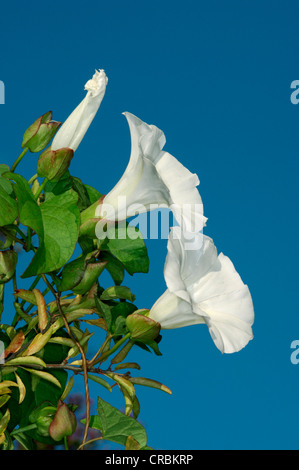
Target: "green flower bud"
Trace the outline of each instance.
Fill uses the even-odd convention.
[[[161,325],[145,315],[150,311],[144,309],[144,314],[138,313],[134,313],[130,315],[126,318],[126,325],[128,329],[131,334],[131,339],[145,343],[149,343],[153,341],[160,333]]]
[[[36,422],[37,428],[38,433],[42,436],[47,437],[49,436],[49,428],[51,423],[52,423],[55,413],[55,410],[54,412],[49,410],[47,414],[45,416],[41,416],[38,418]]]
[[[13,276],[15,272],[18,257],[16,252],[13,250],[8,250],[4,251],[0,251],[0,284],[2,284],[8,282]]]
[[[56,441],[61,441],[65,436],[69,436],[73,434],[76,429],[77,423],[75,415],[67,405],[60,401],[54,418],[50,425],[49,429],[49,433],[52,438]]]
[[[72,160],[74,153],[72,149],[64,148],[56,151],[52,151],[50,147],[44,151],[40,156],[37,165],[37,173],[39,177],[45,177],[49,180],[55,182],[60,180],[60,179],[68,169]]]
[[[47,402],[43,403],[30,414],[29,419],[30,423],[35,423],[37,427],[37,431],[41,436],[45,437],[49,437],[49,427],[53,420],[55,416],[57,409],[52,405]]]
[[[52,121],[52,113],[53,112],[49,111],[37,119],[25,132],[23,137],[22,148],[27,147],[32,153],[39,152],[45,148],[46,148],[54,136],[61,124],[61,122]]]

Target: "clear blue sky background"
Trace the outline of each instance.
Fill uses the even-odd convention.
[[[165,332],[161,344],[162,358],[137,351],[129,357],[142,365],[142,374],[164,382],[174,391],[172,397],[152,389],[138,389],[142,410],[140,417],[147,429],[149,445],[158,449],[299,449],[299,406],[298,401],[299,367],[290,362],[290,343],[299,338],[298,282],[298,203],[299,107],[290,103],[291,82],[299,78],[298,1],[267,0],[151,1],[54,1],[7,2],[1,6],[0,27],[0,78],[6,85],[6,104],[0,107],[1,163],[12,164],[19,153],[23,131],[40,115],[52,109],[56,120],[64,120],[84,96],[83,86],[97,68],[104,68],[109,78],[107,92],[99,112],[78,150],[71,166],[71,173],[105,194],[116,183],[126,167],[130,152],[130,137],[123,111],[129,111],[164,130],[167,140],[166,149],[200,177],[200,190],[208,219],[206,233],[213,238],[217,247],[231,258],[244,281],[250,286],[255,308],[254,340],[238,354],[223,355],[216,349],[204,325]],[[136,294],[139,307],[150,307],[165,289],[163,270],[167,243],[162,240],[147,241],[151,262],[150,273],[125,280]],[[28,178],[35,172],[36,156],[28,155],[20,168]],[[100,393],[105,400],[111,397],[96,386],[92,392],[95,397]],[[115,404],[122,406],[121,398],[115,389]]]

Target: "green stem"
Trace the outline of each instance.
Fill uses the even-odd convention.
[[[93,364],[93,365],[100,362],[103,362],[121,346],[126,340],[130,338],[131,334],[130,332],[128,333],[116,343],[115,344],[111,349],[101,355]]]
[[[76,449],[79,450],[80,450],[85,446],[96,441],[101,440],[103,439],[102,435],[101,437],[94,438],[85,442],[83,445],[83,443]]]
[[[104,342],[94,356],[89,362],[90,365],[94,364],[98,356],[100,356],[105,349],[111,339],[112,339],[113,335],[111,335],[108,331],[107,334],[106,338]]]
[[[19,239],[14,235],[9,232],[9,230],[6,230],[6,227],[1,227],[1,232],[8,238],[10,238],[16,243],[22,244],[23,246],[27,244],[26,243],[23,239]],[[24,233],[23,236],[24,238]]]
[[[34,197],[36,201],[44,189],[46,185],[48,182],[48,178],[45,178],[44,180],[38,189],[36,195],[35,193]]]
[[[16,429],[17,430],[12,431],[10,435],[12,436],[18,434],[18,433],[22,433],[27,431],[32,430],[37,428],[37,426],[34,422],[33,424],[20,428]]]
[[[14,172],[16,168],[23,158],[29,149],[26,147],[23,151],[19,156],[12,166],[10,170],[12,172]]]
[[[64,444],[65,450],[69,450],[68,446],[67,437],[68,436],[64,436]]]
[[[27,232],[27,237],[26,252],[30,251],[31,249],[31,245],[32,231],[29,226]]]
[[[14,273],[13,278],[13,286],[14,292],[17,291],[17,284],[16,277],[16,273]]]
[[[13,224],[8,224],[10,225],[6,225],[5,228],[9,230],[12,229],[10,230],[15,230],[22,238],[25,242],[27,241],[26,237],[24,233],[18,226],[19,225]]]
[[[37,179],[38,175],[37,174],[33,175],[28,181],[29,186],[30,185]]]

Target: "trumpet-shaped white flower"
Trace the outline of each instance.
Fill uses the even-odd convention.
[[[199,181],[197,175],[192,173],[170,154],[162,150],[166,141],[164,133],[154,125],[148,125],[132,114],[126,112],[125,115],[129,125],[131,137],[131,156],[125,172],[117,184],[105,197],[101,206],[99,206],[96,215],[107,220],[124,220],[139,213],[146,212],[154,205],[171,208],[178,222],[182,224],[187,229],[193,232],[200,230],[204,224],[206,220],[203,216],[202,201],[197,188]]]
[[[57,150],[61,148],[69,148],[75,151],[78,147],[95,116],[99,108],[105,93],[108,80],[104,70],[96,71],[92,78],[85,85],[85,90],[87,90],[86,96],[70,115],[60,128],[54,138],[51,146],[52,150]]]
[[[201,323],[206,323],[214,343],[221,352],[230,353],[239,351],[253,338],[252,327],[254,319],[254,311],[251,296],[248,288],[242,281],[229,258],[220,253],[219,256],[213,241],[209,237],[198,234],[193,235],[197,238],[199,248],[195,250],[186,250],[186,239],[178,233],[179,227],[174,227],[171,231],[168,243],[168,251],[165,264],[164,275],[168,289],[164,293],[156,302],[150,311],[149,317],[160,323],[163,329],[171,329]]]

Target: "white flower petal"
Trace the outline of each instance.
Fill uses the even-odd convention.
[[[150,126],[143,122],[135,116],[129,113],[123,113],[127,118],[129,125],[131,137],[131,154],[129,162],[123,175],[119,181],[111,191],[105,196],[104,205],[111,206],[111,212],[114,216],[115,220],[123,220],[134,215],[137,202],[139,209],[139,213],[149,210],[149,206],[154,203],[160,204],[164,204],[168,202],[168,192],[163,183],[158,176],[154,163],[160,156],[161,150],[165,142],[165,137],[162,131],[155,126]],[[104,215],[104,206],[100,215],[110,219],[112,216],[108,211]]]
[[[153,125],[149,125],[138,118],[129,112],[125,112],[124,114],[128,122],[130,130],[132,147],[131,152],[131,156],[129,165],[135,165],[137,158],[141,155],[150,160],[154,164],[160,159],[161,155],[160,153],[166,142],[165,134],[157,127]]]
[[[168,243],[168,252],[165,264],[164,275],[168,289],[176,296],[189,304],[194,314],[198,315],[208,325],[210,333],[216,345],[222,352],[229,353],[238,351],[244,347],[253,336],[251,327],[254,320],[254,312],[252,300],[249,290],[235,269],[230,259],[222,254],[217,257],[217,251],[213,242],[210,238],[200,234],[192,234],[193,239],[199,241],[202,236],[202,244],[198,243],[199,248],[194,250],[186,250],[186,242],[190,237],[181,231],[179,227],[174,227],[171,231]],[[184,314],[182,310],[181,315],[184,323]],[[175,316],[179,316],[177,307]]]
[[[69,116],[60,128],[54,138],[51,146],[52,150],[57,150],[61,148],[70,148],[75,151],[78,147],[97,112],[101,103],[105,93],[108,80],[104,70],[95,71],[92,79],[87,82],[85,86],[87,93],[85,97],[81,102]]]
[[[186,290],[200,279],[202,279],[213,265],[218,262],[216,248],[211,239],[201,233],[196,234],[183,231],[180,227],[173,227],[170,232],[168,241],[167,250],[168,250],[165,263],[164,275],[167,286],[170,290],[178,295],[178,284]]]
[[[197,324],[204,323],[204,319],[200,316],[195,314],[192,310],[192,306],[187,302],[179,298],[168,290],[166,290],[155,303],[151,309],[149,315],[150,318],[161,324],[161,329],[173,329]]]
[[[125,172],[117,184],[105,197],[100,216],[111,219],[109,214],[114,214],[115,220],[123,220],[136,214],[136,204],[139,205],[138,214],[158,207],[169,207],[174,213],[179,222],[194,229],[202,226],[205,220],[202,214],[202,202],[196,187],[199,183],[198,177],[187,170],[181,163],[168,153],[162,151],[165,141],[164,133],[154,125],[148,125],[135,116],[127,112],[125,115],[128,121],[131,135],[131,156]],[[104,206],[108,207],[110,204],[111,208],[104,213]]]
[[[213,319],[206,319],[210,334],[217,348],[223,353],[232,353],[237,352],[244,348],[253,337],[252,329],[249,324],[236,317],[230,315],[220,314],[218,315],[214,314]]]
[[[172,210],[177,221],[186,231],[193,232],[199,232],[205,225],[207,220],[203,215],[203,206],[201,197],[197,189],[199,182],[198,176],[192,173],[186,168],[175,158],[167,152],[162,152],[162,156],[156,164],[156,168],[160,178],[168,189],[169,193],[168,203]]]

